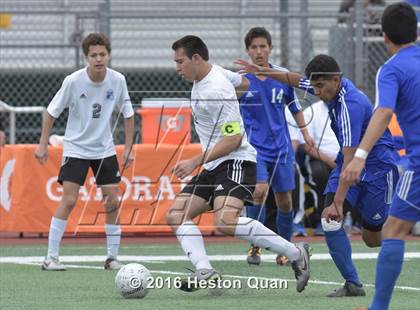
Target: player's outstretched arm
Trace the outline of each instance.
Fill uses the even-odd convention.
[[[306,125],[307,125],[305,121],[303,112],[301,111],[297,111],[299,112],[293,113],[293,116],[296,122],[307,145],[312,148],[315,147],[315,143],[308,130]]]
[[[125,144],[123,156],[123,168],[125,168],[131,165],[134,160],[134,157],[132,147],[133,143],[134,125],[134,116],[130,116],[132,117],[126,118],[124,119],[125,135]]]
[[[240,73],[250,73],[256,75],[261,75],[266,76],[279,81],[285,84],[289,85],[293,87],[299,87],[299,82],[304,76],[298,73],[294,72],[286,72],[277,70],[272,68],[260,66],[255,64],[253,64],[241,59],[237,59],[234,63],[240,66]]]
[[[368,154],[378,140],[383,134],[388,126],[391,120],[393,113],[392,109],[379,107],[375,111],[373,115],[370,120],[368,127],[366,131],[355,155],[352,160],[342,173],[341,178],[345,182],[350,185],[353,185],[359,182],[360,175],[365,165],[365,162]]]
[[[47,161],[48,157],[48,140],[55,118],[53,118],[47,111],[43,113],[43,117],[42,130],[39,144],[36,149],[35,152],[35,156],[38,161],[42,164],[43,164]]]

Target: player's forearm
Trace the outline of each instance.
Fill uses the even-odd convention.
[[[370,152],[375,144],[383,134],[388,126],[393,114],[393,110],[386,108],[379,108],[375,110],[375,111],[370,120],[368,127],[360,144],[359,148],[368,152]]]
[[[242,134],[236,134],[238,135],[224,137],[209,150],[206,152],[199,155],[195,158],[198,166],[199,165],[212,161],[229,154],[239,148],[241,144],[242,140]]]
[[[323,162],[331,168],[335,168],[336,167],[335,160],[321,151],[317,149],[317,159],[321,160]]]
[[[344,203],[344,201],[350,186],[345,182],[340,177],[338,187],[334,198],[334,202],[340,204]],[[341,173],[346,167],[353,158],[356,150],[356,148],[351,148],[345,147],[347,148],[343,148],[344,161],[340,174],[341,176]]]
[[[304,115],[302,111],[300,111],[295,113],[294,112],[293,116],[303,136],[304,135],[308,133],[305,120],[304,117]]]
[[[48,145],[48,139],[53,125],[55,120],[46,110],[43,115],[42,128],[40,140],[39,144],[46,145]]]
[[[293,87],[299,87],[299,83],[302,77],[304,77],[300,74],[295,72],[287,72],[281,71],[267,67],[262,67],[260,73],[258,74],[266,76],[279,81],[285,84],[289,85]]]
[[[124,119],[125,135],[125,148],[129,148],[131,147],[133,143],[134,125],[134,116],[130,116],[132,117],[126,118]]]
[[[335,159],[332,158],[325,154],[321,152],[320,155],[320,157],[321,161],[322,161],[331,168],[334,169],[336,166]]]

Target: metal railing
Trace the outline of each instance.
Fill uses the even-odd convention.
[[[15,144],[16,138],[16,114],[28,114],[39,113],[43,114],[46,110],[46,108],[41,106],[27,107],[15,107],[11,106],[0,100],[0,112],[4,112],[9,113],[9,143],[11,144]]]

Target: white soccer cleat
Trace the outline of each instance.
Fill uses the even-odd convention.
[[[60,262],[58,258],[46,258],[41,266],[42,270],[47,271],[66,271],[66,266],[61,263]]]
[[[104,269],[109,270],[117,270],[121,269],[124,265],[117,260],[113,258],[107,258],[104,265]]]

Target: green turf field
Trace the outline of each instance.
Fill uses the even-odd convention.
[[[0,309],[9,310],[20,309],[24,310],[37,309],[47,310],[84,309],[98,310],[139,309],[221,309],[329,309],[351,309],[359,305],[368,305],[372,297],[376,259],[356,259],[355,262],[361,278],[366,285],[367,296],[362,298],[349,298],[331,299],[326,297],[342,280],[332,261],[319,254],[328,253],[324,243],[312,245],[314,256],[311,266],[311,281],[303,293],[296,293],[291,267],[279,267],[271,260],[264,260],[260,266],[248,266],[245,260],[246,243],[233,243],[207,244],[208,255],[218,255],[212,265],[221,272],[226,279],[242,279],[243,288],[227,290],[222,296],[212,296],[204,290],[193,293],[187,293],[174,289],[153,289],[145,299],[124,299],[117,294],[114,287],[114,279],[116,272],[102,270],[103,257],[94,257],[104,255],[104,246],[95,244],[63,245],[60,255],[68,260],[68,256],[84,256],[72,257],[72,262],[62,262],[71,267],[65,272],[45,272],[41,271],[39,262],[46,253],[46,245],[28,245],[0,246]],[[189,263],[180,259],[185,257],[177,244],[132,244],[122,246],[120,254],[131,262],[130,256],[152,256],[149,260],[141,262],[157,277],[173,277],[186,272],[185,267],[192,267]],[[420,241],[409,241],[405,250],[418,258],[407,258],[394,293],[391,310],[420,309]],[[246,278],[252,276],[263,278],[288,280],[288,289],[253,289],[246,286]],[[353,253],[377,253],[360,243],[353,243]]]

